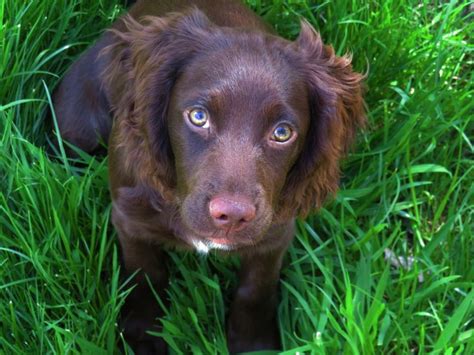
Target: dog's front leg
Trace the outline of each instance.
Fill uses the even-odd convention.
[[[166,255],[162,249],[156,245],[152,245],[136,238],[130,237],[119,230],[119,236],[122,253],[122,259],[125,270],[125,275],[129,276],[136,273],[131,283],[136,285],[127,298],[121,314],[121,324],[124,330],[125,338],[136,354],[167,354],[167,348],[166,343],[160,338],[147,334],[146,331],[160,331],[159,322],[156,318],[163,314],[150,287],[150,283],[153,288],[164,301],[165,291],[168,281],[168,274],[165,263],[165,259]]]
[[[277,314],[278,298],[278,287],[282,260],[286,247],[261,254],[242,255],[239,277],[239,285],[234,297],[231,307],[227,325],[227,339],[229,351],[233,353],[248,351],[276,349],[281,348],[278,326]]]

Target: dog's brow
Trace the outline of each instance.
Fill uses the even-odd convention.
[[[279,122],[283,122],[291,123],[297,130],[300,126],[297,114],[291,106],[287,104],[285,99],[280,97],[279,93],[273,91],[267,88],[262,95],[265,98],[259,102],[259,116],[270,124],[275,124]],[[248,91],[244,87],[240,86],[233,91],[232,88],[225,85],[219,85],[203,91],[187,100],[183,104],[183,109],[195,106],[201,106],[210,109],[217,107],[216,102],[228,100],[232,96],[239,95],[240,91],[243,95],[248,95]]]

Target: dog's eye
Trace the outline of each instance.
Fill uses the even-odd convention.
[[[292,130],[289,126],[285,124],[281,124],[274,129],[272,137],[273,140],[278,142],[283,143],[289,140],[292,136],[293,131]]]
[[[194,108],[188,112],[188,117],[191,123],[196,126],[205,128],[209,125],[208,122],[208,114],[204,109],[198,108]]]

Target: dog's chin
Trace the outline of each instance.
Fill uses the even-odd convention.
[[[231,251],[235,250],[239,248],[236,244],[226,241],[227,242],[219,242],[207,239],[203,239],[191,238],[191,242],[196,251],[200,253],[205,254],[213,250],[227,251]]]
[[[261,239],[248,236],[244,231],[226,233],[225,231],[216,230],[212,232],[205,232],[194,230],[188,232],[189,234],[191,243],[198,252],[207,253],[212,250],[229,251],[233,251],[243,247],[247,247],[255,244]]]

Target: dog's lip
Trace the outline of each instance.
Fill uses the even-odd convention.
[[[229,238],[225,237],[208,237],[207,239],[213,243],[217,244],[226,245],[230,245],[234,244]]]
[[[194,229],[190,228],[190,232],[197,238],[202,240],[206,240],[213,243],[226,245],[237,244],[232,240],[239,234],[235,231],[227,232],[223,230],[217,230],[217,229],[209,231],[201,231]]]

